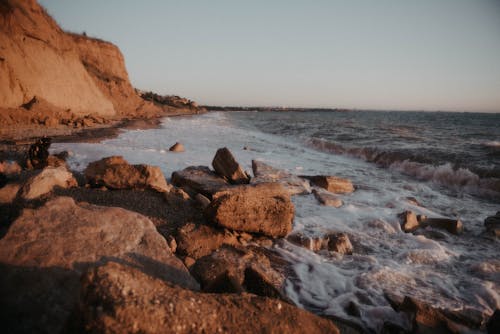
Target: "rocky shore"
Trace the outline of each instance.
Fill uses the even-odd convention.
[[[273,247],[288,242],[315,252],[330,252],[342,256],[362,251],[345,231],[331,231],[314,238],[292,231],[295,209],[290,197],[314,192],[319,205],[341,206],[344,194],[358,190],[349,180],[329,175],[297,176],[253,160],[253,175],[248,175],[226,147],[216,151],[211,166],[193,166],[174,172],[168,181],[158,167],[142,164],[132,165],[119,156],[108,157],[89,164],[83,173],[71,172],[64,161],[65,152],[50,156],[47,150],[51,143],[41,139],[29,149],[22,160],[1,162],[0,208],[1,216],[0,262],[1,316],[4,327],[9,333],[34,332],[122,332],[126,333],[277,332],[359,333],[365,331],[355,323],[339,318],[323,318],[298,308],[291,303],[285,292],[286,282],[294,279],[292,264]],[[397,311],[405,314],[413,325],[408,330],[392,323],[385,324],[383,332],[460,332],[465,328],[489,330],[498,326],[498,313],[488,320],[479,315],[434,308],[420,301],[388,293],[386,297]],[[416,216],[411,211],[400,215],[402,230],[416,232],[421,224],[431,224],[450,233],[461,233],[461,222]],[[497,217],[487,219],[487,229],[492,230]],[[352,304],[350,314],[356,314],[356,305]]]

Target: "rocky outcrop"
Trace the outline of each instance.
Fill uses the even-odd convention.
[[[264,183],[255,185],[239,186],[223,191],[214,194],[212,201],[205,211],[206,218],[216,225],[233,230],[261,234],[271,237],[283,237],[290,233],[292,229],[292,223],[294,216],[294,207],[290,199],[290,195],[280,184],[274,183]]]
[[[100,207],[91,205],[76,204],[73,199],[66,197],[57,197],[38,209],[25,209],[20,217],[12,224],[4,238],[0,240],[0,305],[3,329],[7,332],[31,332],[41,330],[45,332],[59,333],[73,310],[78,297],[80,275],[87,268],[111,261],[126,263],[155,277],[190,288],[197,289],[197,284],[179,259],[173,256],[164,239],[156,230],[152,222],[142,215],[119,208]]]
[[[316,176],[308,176],[307,179],[309,179],[311,183],[328,191],[334,193],[342,194],[345,193],[350,193],[354,191],[354,186],[350,180],[333,176],[320,175]]]
[[[148,188],[156,190],[160,192],[169,192],[171,188],[167,183],[165,178],[160,168],[148,165],[130,165],[122,156],[111,156],[89,164],[84,173],[87,180],[91,185],[97,187],[104,186],[111,189],[144,189]]]
[[[309,181],[280,169],[277,169],[260,161],[256,160],[252,160],[252,167],[254,178],[251,179],[251,183],[255,184],[273,182],[277,182],[283,185],[284,188],[292,195],[303,194],[307,194],[311,193]]]
[[[232,153],[228,149],[224,147],[217,150],[216,154],[212,162],[212,165],[217,174],[223,177],[227,180],[232,184],[248,184],[250,180],[248,176],[243,169],[235,159]]]
[[[238,295],[199,293],[174,287],[159,279],[148,276],[136,269],[115,263],[111,263],[92,270],[83,277],[82,283],[79,313],[81,317],[79,324],[80,330],[87,332],[102,333],[215,333],[219,332],[238,333],[260,333],[264,332],[275,333],[338,333],[336,326],[328,320],[319,317],[281,301],[246,294]]]
[[[63,166],[55,168],[53,167],[48,167],[44,169],[38,174],[28,179],[24,184],[20,192],[21,198],[25,200],[32,200],[49,193],[56,187],[66,188],[78,186],[77,182],[72,173]]]
[[[180,187],[193,196],[199,193],[211,199],[213,194],[219,191],[230,187],[230,184],[216,174],[207,167],[203,166],[191,166],[179,171],[173,172],[171,179],[173,185]]]

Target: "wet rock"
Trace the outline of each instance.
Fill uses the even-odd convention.
[[[343,205],[343,201],[337,196],[331,193],[324,191],[316,189],[313,189],[313,193],[318,202],[322,204],[322,205],[329,206],[337,208],[341,207]]]
[[[300,177],[279,169],[274,168],[262,162],[256,160],[252,160],[252,167],[254,176],[251,180],[251,184],[267,183],[272,182],[277,182],[283,185],[284,188],[292,195],[303,194],[307,194],[311,193],[311,188],[308,180],[306,180]]]
[[[197,192],[211,199],[213,194],[223,189],[230,187],[229,183],[209,169],[208,167],[202,166],[192,166],[184,169],[184,170],[173,172],[171,180],[174,185],[182,188],[194,196]]]
[[[172,189],[167,183],[165,178],[160,168],[158,167],[146,165],[130,165],[122,156],[111,156],[89,164],[84,172],[86,180],[94,187],[99,187],[104,186],[111,189],[144,189],[148,188],[156,190],[160,192],[168,192]]]
[[[73,199],[59,196],[37,209],[25,209],[20,217],[12,224],[7,233],[0,241],[0,309],[2,309],[3,329],[7,332],[35,332],[41,329],[45,332],[59,333],[76,305],[79,291],[81,273],[90,267],[111,261],[126,263],[154,277],[190,288],[196,289],[198,285],[178,258],[171,254],[164,238],[159,234],[151,221],[142,215],[119,208],[103,207],[75,203]]]
[[[203,195],[198,193],[198,194],[195,195],[195,199],[200,206],[204,209],[209,206],[210,202],[210,199]]]
[[[10,183],[8,184],[7,184],[1,188],[0,189],[0,203],[1,205],[12,204],[16,198],[16,197],[21,186],[19,183]]]
[[[173,287],[163,281],[147,275],[133,268],[114,263],[110,263],[105,266],[94,269],[83,277],[79,312],[82,316],[81,329],[87,332],[125,333],[129,332],[152,333],[215,333],[219,332],[236,333],[303,333],[305,329],[309,333],[340,333],[334,324],[328,320],[314,315],[282,301],[245,294],[240,295],[230,294],[212,294],[200,293]]]
[[[211,253],[219,248],[223,245],[236,245],[239,243],[236,235],[226,230],[206,225],[196,225],[190,222],[178,230],[176,238],[177,242],[177,251],[180,256],[188,256],[196,260],[197,259]]]
[[[185,149],[184,145],[178,142],[177,141],[174,145],[169,148],[169,151],[174,152],[184,152],[185,150]]]
[[[497,214],[493,216],[487,217],[484,222],[485,227],[487,231],[491,233],[497,237],[500,237],[500,212],[497,212]]]
[[[496,309],[495,311],[488,321],[486,326],[488,333],[489,334],[491,334],[500,333],[500,309]]]
[[[1,162],[0,163],[0,174],[9,175],[17,175],[17,174],[21,173],[22,169],[20,165],[17,162],[13,161],[3,161]]]
[[[354,186],[350,180],[333,176],[320,175],[316,176],[307,176],[306,178],[310,180],[311,183],[328,191],[332,193],[342,194],[347,193],[352,193],[354,190]]]
[[[407,233],[412,232],[419,228],[420,226],[419,222],[417,219],[417,217],[413,211],[405,211],[397,216],[400,220],[402,230]]]
[[[47,159],[49,155],[48,150],[51,144],[51,138],[44,137],[39,139],[33,144],[30,147],[28,151],[28,155],[26,163],[27,167],[31,169],[44,169],[47,165]]]
[[[427,218],[422,222],[426,225],[436,228],[445,230],[452,234],[458,235],[462,233],[463,231],[463,225],[461,221],[460,220],[443,218]]]
[[[353,247],[347,234],[339,232],[334,232],[336,233],[331,233],[327,234],[328,242],[328,249],[329,251],[333,251],[342,254],[352,254],[353,250]]]
[[[248,184],[250,180],[248,176],[243,169],[235,159],[232,153],[225,147],[217,150],[216,154],[212,162],[212,165],[216,173],[228,180],[232,184]]]
[[[308,249],[316,252],[321,250],[325,250],[332,251],[342,254],[352,254],[353,250],[353,247],[347,234],[342,232],[330,232],[325,234],[321,236],[315,236],[313,237],[307,236],[300,232],[295,232],[287,237],[287,240],[297,245]]]
[[[205,211],[205,215],[209,221],[215,224],[232,230],[262,234],[271,237],[284,237],[291,231],[294,214],[294,207],[290,199],[290,195],[280,184],[274,183],[264,183],[255,185],[239,186],[214,194],[212,201]]]
[[[61,166],[56,168],[52,167],[47,167],[38,174],[30,178],[25,182],[20,191],[21,198],[25,200],[32,200],[51,192],[56,187],[67,188],[79,186],[72,173],[68,171],[65,167]]]

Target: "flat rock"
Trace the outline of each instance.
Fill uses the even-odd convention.
[[[444,218],[428,218],[424,220],[423,221],[424,224],[435,228],[443,229],[447,231],[452,234],[458,235],[462,233],[463,231],[463,225],[461,221],[460,220]]]
[[[306,178],[310,180],[311,183],[328,191],[332,193],[342,194],[347,193],[351,193],[355,190],[353,185],[351,181],[347,179],[342,178],[333,176],[321,175],[316,176],[307,176]]]
[[[419,220],[417,218],[416,214],[412,211],[404,211],[398,215],[399,219],[400,219],[401,227],[402,230],[407,233],[412,232],[419,228],[420,226]]]
[[[159,279],[146,275],[139,270],[116,263],[111,263],[92,270],[82,278],[82,290],[79,313],[82,319],[79,325],[81,331],[89,332],[112,333],[222,333],[339,333],[337,327],[328,320],[312,314],[282,301],[248,294],[214,294],[194,292],[175,287]]]
[[[230,150],[225,147],[217,150],[216,154],[212,162],[212,165],[216,173],[228,180],[232,184],[249,184],[250,179],[246,173],[240,165],[235,159],[233,155]]]
[[[205,215],[209,221],[219,226],[238,231],[262,234],[271,237],[283,237],[292,231],[292,223],[294,216],[294,207],[290,199],[290,195],[281,184],[275,183],[262,183],[262,184],[239,186],[214,194],[212,201],[205,211]]]
[[[167,183],[165,178],[160,168],[148,165],[130,165],[122,156],[111,156],[89,164],[84,173],[87,180],[93,187],[100,187],[104,186],[111,189],[144,189],[148,188],[156,190],[160,192],[168,192],[172,188]]]
[[[21,198],[25,200],[32,200],[51,192],[55,187],[68,188],[77,186],[78,184],[72,173],[67,170],[65,166],[59,167],[46,167],[38,174],[29,178],[24,184],[20,192]]]
[[[169,151],[174,152],[184,152],[185,150],[185,149],[184,145],[178,142],[177,141],[174,145],[169,148]]]
[[[251,184],[267,183],[272,182],[277,182],[283,185],[284,188],[292,195],[303,194],[307,194],[311,193],[311,188],[308,180],[302,178],[298,176],[292,174],[283,170],[277,169],[260,161],[252,160],[252,166],[254,177],[250,180]]]
[[[171,253],[164,238],[159,234],[151,221],[140,214],[119,208],[103,207],[75,203],[73,199],[68,197],[57,197],[37,209],[25,209],[17,220],[13,223],[0,243],[0,305],[3,330],[7,333],[42,331],[53,333],[60,333],[78,298],[81,273],[90,267],[111,261],[126,263],[155,277],[196,290],[198,286],[181,261]]]
[[[337,208],[341,207],[343,205],[343,201],[337,196],[336,195],[329,192],[317,189],[313,189],[312,191],[315,197],[318,201],[320,204]]]
[[[229,183],[205,166],[191,166],[179,171],[175,171],[172,175],[171,181],[174,185],[182,188],[188,192],[194,194],[199,193],[211,199],[213,194],[223,189],[230,187]]]

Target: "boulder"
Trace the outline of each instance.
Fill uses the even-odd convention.
[[[304,179],[300,177],[279,169],[274,168],[260,161],[252,160],[252,166],[254,177],[250,180],[251,184],[267,183],[272,182],[277,182],[283,185],[284,188],[292,195],[303,194],[307,194],[311,193],[311,188],[308,180]]]
[[[165,178],[160,168],[148,165],[130,165],[122,156],[112,156],[90,163],[87,167],[84,172],[87,181],[94,187],[100,187],[104,186],[111,189],[143,189],[150,188],[162,192],[169,192],[171,188],[167,183]]]
[[[350,180],[333,176],[320,175],[316,176],[307,176],[306,178],[310,180],[311,183],[328,191],[332,193],[342,194],[345,193],[351,193],[355,190],[353,185]]]
[[[213,194],[223,189],[230,187],[229,183],[209,169],[208,167],[202,166],[192,166],[184,169],[185,170],[173,172],[171,180],[174,185],[182,188],[194,196],[197,192],[211,199]]]
[[[412,211],[405,211],[398,215],[398,216],[400,220],[402,230],[407,233],[412,232],[419,228],[420,226],[419,221],[417,218],[416,214]]]
[[[27,167],[31,169],[41,169],[47,167],[47,159],[49,155],[48,150],[51,144],[51,138],[45,137],[38,139],[35,143],[31,145],[28,151],[28,155],[26,163]]]
[[[210,204],[210,199],[209,199],[205,196],[199,193],[195,195],[195,199],[200,206],[204,209]]]
[[[353,247],[347,234],[342,232],[330,232],[325,234],[321,236],[307,236],[300,232],[295,232],[287,237],[287,240],[297,245],[308,249],[315,252],[323,250],[331,251],[336,252],[342,254],[353,254]]]
[[[1,188],[0,189],[0,205],[9,205],[13,203],[16,198],[16,197],[21,186],[20,184],[16,183],[11,183],[7,184]]]
[[[196,289],[198,285],[190,275],[181,261],[171,253],[164,238],[159,234],[151,221],[140,214],[119,208],[77,204],[70,197],[59,197],[49,201],[38,209],[25,209],[17,220],[13,223],[0,243],[0,305],[3,330],[8,333],[41,331],[55,333],[59,333],[76,305],[79,291],[80,276],[87,268],[111,261],[118,261],[130,265],[155,277],[184,287]]]
[[[174,145],[169,148],[169,151],[172,152],[185,152],[185,148],[184,145],[178,142],[177,141]]]
[[[458,235],[462,233],[463,231],[463,225],[461,221],[460,220],[444,218],[428,218],[424,220],[423,219],[424,224],[435,228],[443,229],[447,231],[452,234]]]
[[[182,256],[188,256],[196,260],[197,259],[211,253],[223,245],[238,245],[238,240],[236,235],[226,230],[206,225],[196,225],[190,222],[178,230],[176,237],[178,254]]]
[[[337,196],[329,192],[320,190],[318,189],[313,189],[313,193],[318,202],[322,204],[322,205],[329,206],[337,208],[341,207],[343,205],[343,201]]]
[[[250,249],[229,247],[224,246],[211,254],[201,258],[190,268],[191,272],[197,279],[200,283],[203,290],[207,292],[228,293],[240,293],[244,291],[254,293],[258,295],[276,298],[284,297],[285,276],[281,274],[272,268],[271,264],[268,258],[262,254],[254,252]]]
[[[232,184],[248,184],[250,180],[248,176],[243,169],[235,159],[232,153],[225,147],[217,150],[216,154],[212,162],[212,165],[216,173],[228,180]]]
[[[82,283],[79,313],[82,319],[75,331],[113,333],[214,333],[222,332],[233,333],[304,333],[340,333],[332,322],[279,300],[246,294],[239,295],[231,294],[211,294],[195,292],[174,287],[159,279],[149,276],[134,268],[115,263],[110,263],[104,266],[90,270],[82,279]]]
[[[66,188],[78,186],[78,184],[72,173],[63,166],[55,168],[53,167],[47,167],[40,172],[39,174],[32,177],[27,180],[22,187],[20,194],[21,198],[25,200],[32,200],[51,192],[56,187]]]
[[[294,207],[290,199],[290,195],[280,184],[274,183],[261,183],[263,184],[239,186],[214,194],[212,201],[205,211],[205,215],[209,221],[215,224],[232,230],[262,234],[271,237],[283,237],[290,233],[292,229],[292,223],[294,216]]]
[[[500,212],[497,212],[497,214],[493,216],[487,217],[484,222],[485,227],[488,232],[493,233],[496,237],[500,237]]]

